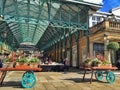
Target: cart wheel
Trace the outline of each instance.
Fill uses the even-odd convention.
[[[114,81],[116,80],[116,77],[114,73],[112,72],[108,72],[106,76],[106,78],[107,82],[111,84],[115,82]]]
[[[98,81],[102,81],[103,79],[103,71],[96,71],[95,74],[95,76]]]
[[[23,75],[23,76],[29,74],[33,74],[34,76],[34,72],[32,71],[26,71]]]
[[[34,86],[36,83],[36,79],[33,72],[27,72],[23,74],[21,83],[22,85],[22,87],[26,88],[30,88],[34,87]]]

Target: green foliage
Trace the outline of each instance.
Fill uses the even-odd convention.
[[[10,58],[5,58],[5,62],[10,62]]]
[[[109,60],[104,60],[102,63],[103,65],[110,64]]]
[[[87,59],[83,62],[86,63],[87,63],[87,64],[91,62],[91,59]]]
[[[119,44],[116,42],[111,42],[107,45],[107,49],[115,51],[119,49]]]
[[[92,66],[99,65],[97,64],[102,64],[102,61],[97,58],[94,58],[92,61]]]
[[[25,58],[21,58],[16,61],[18,62],[27,62],[27,59]]]
[[[39,62],[39,59],[37,58],[33,58],[28,62],[32,63]]]

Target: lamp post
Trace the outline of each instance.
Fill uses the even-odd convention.
[[[109,44],[108,36],[105,32],[103,36],[104,36],[104,55],[107,60],[111,61],[110,58],[110,53],[107,48],[108,42]]]

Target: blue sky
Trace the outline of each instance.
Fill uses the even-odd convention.
[[[120,6],[120,0],[103,0],[103,7],[99,10],[101,11],[108,12],[112,9]]]
[[[120,0],[82,0],[84,1],[93,3],[102,4],[103,4],[103,6],[100,10],[100,11],[107,12],[108,12],[112,9],[116,7],[120,6]]]

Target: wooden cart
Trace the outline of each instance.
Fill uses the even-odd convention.
[[[106,78],[107,82],[111,84],[115,82],[116,78],[116,74],[115,76],[114,72],[112,72],[112,70],[116,70],[118,68],[116,67],[110,67],[102,66],[100,67],[80,67],[84,70],[83,81],[84,81],[86,73],[87,70],[91,70],[91,72],[90,85],[92,82],[94,70],[95,72],[96,70],[95,75],[95,76],[98,81],[102,81],[105,74],[106,76]]]
[[[36,83],[36,78],[34,74],[34,71],[40,71],[43,69],[39,68],[30,68],[29,66],[25,66],[23,67],[9,68],[0,68],[0,71],[2,71],[2,73],[0,77],[0,84],[2,85],[3,82],[5,77],[6,77],[7,73],[7,71],[27,71],[23,74],[21,82],[22,87],[26,88],[30,88],[34,87],[34,86]]]

